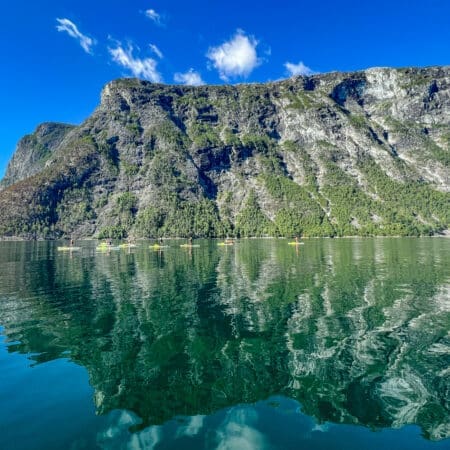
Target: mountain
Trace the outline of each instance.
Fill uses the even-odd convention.
[[[102,91],[100,105],[86,121],[77,127],[49,124],[40,125],[34,134],[21,140],[7,171],[0,193],[0,235],[30,238],[73,236],[125,237],[128,233],[134,236],[218,236],[303,235],[307,236],[380,235],[418,235],[448,232],[450,219],[450,67],[393,69],[379,68],[350,73],[332,73],[293,78],[273,83],[194,87],[161,85],[135,79],[120,79],[108,83]]]
[[[0,189],[5,188],[21,180],[31,176],[41,171],[45,166],[46,161],[50,158],[54,150],[58,149],[67,133],[74,128],[74,126],[65,124],[55,123],[43,123],[37,127],[32,134],[24,136],[19,142],[16,150],[11,160],[8,165],[6,175],[0,183]]]

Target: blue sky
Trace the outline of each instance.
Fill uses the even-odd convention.
[[[360,0],[237,1],[125,0],[43,0],[32,2],[6,0],[2,6],[0,17],[2,68],[0,75],[2,89],[0,167],[1,177],[19,138],[32,131],[42,121],[56,121],[78,124],[90,114],[98,103],[101,88],[108,80],[124,76],[136,76],[166,83],[216,84],[275,80],[299,73],[357,70],[375,66],[422,66],[450,64],[450,2],[446,0],[374,0],[367,2]]]

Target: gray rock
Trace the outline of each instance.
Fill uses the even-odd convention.
[[[67,133],[72,130],[75,126],[59,123],[41,123],[32,134],[24,136],[19,142],[12,158],[9,163],[4,177],[0,184],[0,189],[3,189],[19,181],[29,177],[41,171],[52,154],[60,145]]]
[[[120,79],[108,83],[102,91],[100,104],[91,117],[78,127],[45,124],[20,142],[2,184],[6,188],[0,194],[0,205],[7,213],[0,221],[0,234],[26,237],[54,237],[64,235],[92,235],[110,227],[118,227],[136,235],[176,234],[217,235],[233,232],[239,234],[239,218],[252,191],[256,195],[257,205],[272,226],[259,234],[344,235],[349,234],[426,234],[445,231],[449,226],[450,67],[400,69],[376,68],[354,73],[332,73],[293,78],[274,83],[192,87],[161,85],[135,79]],[[212,224],[213,232],[202,231],[206,225],[198,224],[202,201],[212,208],[208,219],[228,223],[228,230]],[[143,219],[150,215],[155,225],[152,232],[142,230]],[[188,216],[184,225],[179,224],[182,215]]]

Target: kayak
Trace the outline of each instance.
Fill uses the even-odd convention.
[[[228,242],[220,242],[216,245],[221,246],[231,246],[235,244],[232,242],[226,243]]]
[[[200,247],[200,245],[190,244],[181,244],[180,247],[183,248],[196,248]]]
[[[57,250],[60,251],[80,251],[81,249],[81,247],[77,247],[71,246],[73,247],[67,246],[60,246],[62,247],[57,247]]]
[[[96,247],[96,250],[100,252],[107,252],[113,250],[120,250],[120,247],[118,246],[108,246],[100,245]]]
[[[300,245],[304,245],[304,243],[302,242],[298,242],[292,241],[294,242],[288,242],[288,245],[297,245],[295,246]]]
[[[131,248],[135,248],[138,246],[134,244],[125,243],[123,244],[119,244],[119,248],[126,249]]]
[[[168,246],[164,245],[154,244],[149,246],[150,249],[159,250],[159,249],[168,248]]]

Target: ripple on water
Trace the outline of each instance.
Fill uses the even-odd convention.
[[[41,401],[49,407],[41,410],[39,420],[49,421],[35,437],[42,444],[49,426],[68,413],[87,446],[161,445],[170,448],[270,447],[275,448],[323,448],[324,443],[357,449],[360,444],[394,448],[428,448],[429,441],[449,438],[450,346],[450,241],[444,240],[427,251],[423,240],[348,240],[309,240],[298,253],[281,241],[241,241],[228,251],[204,240],[196,251],[186,252],[175,245],[160,254],[140,247],[130,253],[95,254],[94,243],[82,243],[83,251],[76,255],[57,254],[54,245],[46,243],[13,245],[0,242],[0,262],[5,269],[0,273],[0,322],[4,338],[1,346],[0,371],[6,382],[0,390],[3,409],[13,411],[8,436],[25,443],[22,426],[38,412],[26,402]],[[416,431],[398,431],[398,443],[390,432],[409,424],[419,426],[425,439]],[[58,437],[62,449],[75,445],[68,429]],[[269,408],[263,402],[269,397],[282,406]],[[69,386],[72,381],[83,394],[83,402]],[[45,381],[46,370],[52,383]]]

